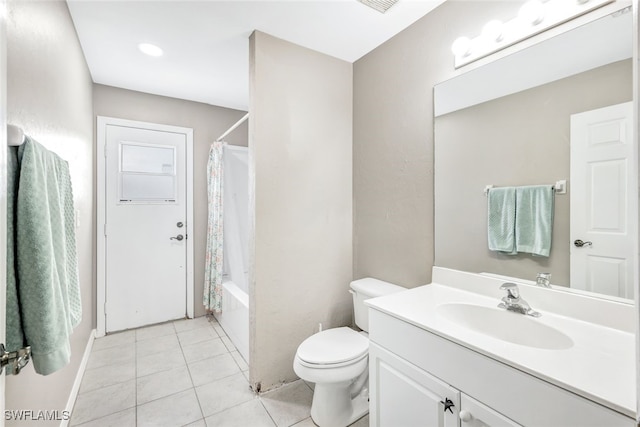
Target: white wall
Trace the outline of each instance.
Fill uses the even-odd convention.
[[[254,326],[250,340],[251,383],[255,388],[268,389],[280,383],[296,379],[292,365],[297,346],[317,329],[319,321],[327,328],[351,324],[352,312],[351,296],[348,292],[352,271],[352,64],[295,45],[256,31],[250,39],[250,106],[251,118],[249,127],[250,185],[250,205],[254,240],[250,242],[250,256],[255,264],[250,276],[251,320]]]
[[[23,127],[26,133],[69,162],[72,178],[75,204],[79,217],[77,237],[83,318],[71,338],[72,357],[69,365],[49,376],[39,376],[30,365],[17,377],[7,376],[6,397],[6,409],[64,410],[92,328],[95,322],[93,306],[94,294],[94,165],[92,107],[92,85],[91,78],[66,5],[65,1],[24,1],[10,0],[8,4],[7,31],[8,80],[7,85],[7,122]],[[37,422],[40,426],[57,425],[60,422]]]
[[[434,242],[434,191],[433,85],[455,75],[450,45],[460,35],[473,36],[480,33],[484,24],[491,19],[510,20],[517,12],[520,2],[508,1],[447,1],[405,30],[354,63],[354,171],[353,175],[354,195],[354,279],[371,276],[407,287],[418,286],[430,282],[435,253]]]

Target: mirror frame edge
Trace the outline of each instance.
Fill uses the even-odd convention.
[[[638,24],[639,20],[639,0],[632,0],[633,22],[632,70],[633,100],[633,113],[634,151],[634,155],[637,166],[639,161],[638,154],[639,136],[638,131],[640,130],[638,116],[639,112],[640,85],[639,87],[639,65],[638,67],[639,54],[640,36]],[[635,335],[636,347],[636,423],[640,427],[640,359],[638,356],[640,353],[640,283],[636,281],[634,295],[636,322],[636,331]],[[638,239],[636,239],[634,250],[636,256],[634,257],[635,265],[635,271],[640,274]],[[640,223],[640,216],[635,218],[636,223]],[[640,238],[640,231],[637,236]]]

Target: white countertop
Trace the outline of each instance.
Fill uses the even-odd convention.
[[[366,304],[372,308],[390,315],[430,332],[582,396],[633,418],[636,414],[635,334],[541,310],[532,306],[543,315],[533,320],[561,331],[572,339],[574,344],[571,348],[560,350],[541,349],[510,343],[472,330],[446,319],[437,313],[436,309],[440,304],[459,303],[479,305],[495,308],[501,300],[469,291],[434,283],[387,296],[367,300]],[[522,290],[522,299],[527,299],[526,290]]]

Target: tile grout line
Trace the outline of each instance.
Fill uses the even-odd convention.
[[[133,408],[126,408],[103,416],[96,419],[97,420],[111,416],[134,408],[135,419],[134,424],[136,427],[139,425],[138,380],[152,374],[148,374],[141,377],[139,375],[138,364],[140,356],[138,350],[138,343],[141,343],[141,348],[145,345],[145,341],[168,336],[174,336],[178,344],[184,365],[187,369],[187,373],[191,382],[191,386],[184,390],[179,391],[166,396],[159,397],[143,404],[145,404],[191,390],[195,393],[200,412],[201,417],[191,423],[202,421],[206,426],[206,420],[201,400],[197,393],[193,375],[186,358],[184,351],[184,344],[179,337],[179,333],[194,331],[208,326],[214,330],[211,339],[218,338],[222,343],[225,350],[224,354],[231,357],[238,372],[220,378],[216,378],[215,381],[223,380],[238,373],[242,375],[245,382],[249,385],[248,380],[244,375],[243,367],[248,367],[247,362],[241,363],[240,360],[244,361],[236,347],[230,348],[226,341],[232,344],[228,336],[220,324],[214,319],[211,320],[207,319],[207,323],[178,332],[178,328],[174,320],[170,329],[173,331],[169,333],[163,333],[157,336],[147,336],[140,340],[139,333],[142,328],[131,330],[133,337],[132,343],[134,347],[132,350],[133,354],[134,370],[134,404]],[[251,393],[254,397],[259,399],[261,407],[266,411],[274,426],[278,427],[273,417],[264,404],[260,396],[251,390]],[[99,348],[94,348],[95,353],[105,350],[112,350],[122,345],[122,344]],[[246,401],[229,407],[210,415],[215,415],[248,402]],[[207,339],[190,344],[198,344],[208,340]],[[241,359],[234,357],[234,351]],[[124,382],[119,382],[108,386],[121,384]],[[105,365],[94,369],[109,366]],[[197,360],[192,363],[200,362]]]
[[[137,414],[138,406],[145,405],[152,402],[179,394],[189,390],[193,390],[199,405],[202,417],[201,419],[204,420],[203,412],[198,398],[190,371],[182,348],[182,344],[178,337],[178,333],[176,329],[174,323],[174,334],[178,343],[179,348],[183,358],[187,372],[191,381],[191,387],[184,390],[177,391],[168,395],[159,397],[156,398],[138,405],[137,400],[137,387],[136,390],[136,414]],[[139,378],[144,378],[148,376],[157,374],[166,371],[160,371],[154,373],[145,375]],[[171,334],[159,336],[162,337],[171,336]],[[137,416],[136,417],[136,424],[137,422]],[[137,382],[137,376],[136,378],[136,384]],[[192,422],[200,421],[196,420]]]
[[[261,396],[257,395],[258,397],[258,399],[261,405],[271,420],[274,426],[277,427],[278,427],[278,425],[273,417],[267,408],[264,404],[264,403]]]
[[[72,423],[73,419],[73,413],[75,413],[75,407],[78,400],[81,396],[87,394],[96,392],[107,387],[111,387],[126,383],[132,381],[130,378],[129,380],[117,382],[116,383],[104,385],[95,389],[79,391],[74,404],[74,410],[71,417],[70,424],[72,426],[79,426],[78,424]],[[127,407],[120,410],[107,414],[100,416],[100,417],[84,421],[81,425],[84,425],[91,422],[105,418],[110,416],[134,408],[132,407]],[[115,345],[105,348],[96,350],[94,346],[91,351],[90,358],[94,355],[94,351],[98,351],[107,350],[112,351],[123,344]],[[113,364],[109,364],[93,369],[98,369],[102,368],[116,365],[115,363]],[[86,379],[84,377],[79,388],[82,389],[82,385]],[[135,376],[135,371],[136,367],[134,366],[134,378]],[[135,365],[135,356],[134,358],[134,363]],[[134,346],[135,344],[135,338],[134,340]],[[135,378],[132,380],[135,381]]]
[[[241,357],[245,364],[248,366],[248,364],[244,359],[237,348],[236,349],[235,344],[233,349],[229,349],[229,348],[223,339],[219,336],[223,344],[228,351],[229,354],[232,358],[236,364],[242,374],[245,371],[241,368],[243,368],[233,355],[230,353],[237,352],[239,356],[240,357]],[[220,324],[216,321],[216,324],[221,326],[220,327],[223,331],[226,338],[234,345]],[[218,331],[217,331],[214,326],[214,331],[219,335]]]
[[[82,427],[86,425],[86,424],[93,423],[97,421],[102,420],[111,416],[114,415],[122,413],[135,408],[133,407],[129,408],[126,408],[116,412],[102,416],[98,418],[86,421],[81,424],[75,424],[71,426],[74,427]]]
[[[178,336],[177,329],[176,331],[176,336],[182,355],[183,359],[184,359],[188,374],[191,381],[192,389],[198,403],[198,406],[200,410],[201,419],[202,419],[206,427],[206,421],[204,413],[200,399],[197,392],[191,371],[189,368],[189,364],[186,359],[182,345],[182,344]],[[175,323],[174,328],[175,330]]]
[[[239,369],[239,373],[243,375],[242,367],[238,363],[235,358],[231,355],[231,351],[227,346],[217,330],[216,331],[215,326],[211,320],[209,320],[210,327],[212,327],[217,336],[221,341],[227,351],[226,353],[230,356],[238,368]],[[231,409],[250,402],[251,401],[245,401],[221,410],[206,416],[205,416],[201,406],[201,410],[205,424],[206,426],[207,424],[206,418],[227,411]],[[260,400],[260,396],[251,390],[251,392],[260,402],[260,403],[274,423],[274,426],[278,427],[275,422]],[[228,378],[237,374],[235,373],[230,375],[217,379],[213,382]],[[224,336],[228,338],[226,333],[223,329]],[[220,325],[215,319],[215,325]],[[198,397],[198,401],[200,405],[200,400]]]

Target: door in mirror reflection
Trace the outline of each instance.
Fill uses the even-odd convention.
[[[571,287],[624,298],[633,298],[634,269],[633,252],[636,233],[635,221],[637,210],[635,177],[633,135],[633,102],[628,102],[577,114],[571,115],[571,180],[572,186],[570,208],[570,256],[571,270],[570,275]]]

